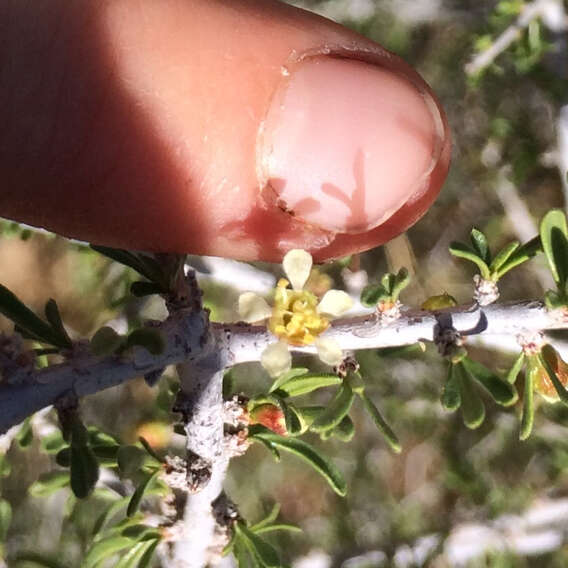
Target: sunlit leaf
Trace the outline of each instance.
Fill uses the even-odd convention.
[[[515,383],[518,376],[522,368],[525,361],[525,355],[524,351],[521,351],[515,360],[512,366],[507,375],[506,379],[508,383],[513,384]]]
[[[82,568],[93,568],[106,559],[110,558],[123,550],[128,549],[133,546],[133,541],[129,538],[118,535],[113,535],[109,537],[98,541],[91,547],[83,561]]]
[[[517,249],[519,248],[520,244],[518,241],[513,241],[502,248],[492,261],[490,265],[490,271],[493,273],[497,273],[499,270]]]
[[[152,474],[144,479],[138,486],[132,496],[128,505],[127,510],[127,516],[130,517],[134,515],[137,512],[146,491],[151,488],[152,484],[156,479],[161,470],[158,470]]]
[[[340,423],[350,410],[355,396],[348,382],[344,381],[334,398],[330,402],[325,409],[310,426],[310,430],[319,433],[334,428]]]
[[[470,376],[481,384],[498,404],[505,406],[509,406],[515,403],[518,399],[518,395],[516,390],[512,384],[503,380],[483,365],[466,356],[461,362]]]
[[[401,446],[396,435],[380,413],[378,409],[370,398],[366,394],[364,391],[359,391],[358,393],[361,398],[365,408],[373,420],[376,426],[383,436],[393,452],[397,453],[401,453]]]
[[[7,534],[11,524],[12,518],[12,508],[9,502],[4,499],[0,498],[0,543],[5,542]]]
[[[450,253],[456,257],[468,260],[476,264],[480,271],[481,276],[485,279],[490,279],[490,273],[489,268],[485,261],[475,252],[465,245],[458,242],[451,242],[449,249]]]
[[[500,267],[497,271],[498,278],[502,277],[504,274],[535,256],[538,252],[542,251],[542,245],[539,235],[526,243],[514,251],[511,255]]]
[[[30,416],[25,419],[15,437],[15,439],[18,443],[21,448],[26,448],[30,446],[33,440],[33,436],[32,417]]]
[[[525,385],[523,397],[523,405],[520,431],[519,436],[520,440],[526,440],[530,435],[532,431],[534,422],[534,387],[538,379],[539,365],[538,356],[531,356],[527,358],[527,369],[525,373]]]
[[[448,369],[448,374],[441,398],[442,407],[451,412],[455,411],[461,406],[461,394],[459,380],[456,370],[456,364],[450,362]]]
[[[568,275],[568,225],[565,213],[559,209],[555,209],[548,212],[541,221],[540,228],[540,235],[543,249],[545,254],[554,279],[557,284],[560,291],[565,292]]]
[[[491,262],[491,257],[487,239],[484,233],[473,227],[470,234],[470,238],[474,249],[477,254],[488,266]]]
[[[459,383],[461,399],[461,410],[464,423],[469,429],[476,429],[483,423],[485,416],[485,407],[481,398],[478,392],[475,388],[467,372],[461,363],[455,364],[455,373],[458,379]]]
[[[346,491],[346,483],[339,471],[330,461],[325,458],[314,448],[305,442],[297,438],[288,438],[280,436],[274,433],[260,425],[253,425],[249,430],[249,438],[265,442],[280,450],[286,451],[300,457],[310,465],[327,480],[334,491],[343,497]]]
[[[329,373],[305,373],[305,374],[293,376],[285,382],[278,384],[277,388],[272,387],[271,392],[277,391],[280,396],[294,397],[310,393],[318,389],[341,384],[342,380],[337,375]]]

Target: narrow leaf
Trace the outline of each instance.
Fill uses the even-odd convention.
[[[385,289],[382,285],[376,284],[370,284],[362,290],[360,299],[363,306],[371,308],[375,307],[380,301],[388,300],[390,297],[389,291]]]
[[[258,560],[263,567],[270,568],[281,568],[279,556],[274,547],[247,528],[243,522],[237,522],[235,525],[235,529],[238,534],[247,545],[249,549]]]
[[[350,410],[355,396],[348,382],[344,381],[341,387],[338,391],[333,399],[326,408],[311,425],[310,430],[319,433],[334,428],[340,423]]]
[[[554,279],[557,284],[560,291],[564,291],[568,277],[568,225],[565,213],[559,209],[555,209],[548,212],[541,221],[540,228],[540,235],[544,252],[548,261]]]
[[[395,278],[394,284],[393,284],[391,296],[393,300],[397,300],[401,292],[407,287],[410,282],[410,276],[406,268],[402,267],[398,272]]]
[[[355,427],[353,422],[349,416],[345,416],[341,422],[331,432],[333,436],[337,438],[343,442],[349,442],[353,437],[355,433]]]
[[[396,453],[401,453],[401,446],[396,435],[384,419],[375,405],[372,400],[368,397],[364,391],[358,392],[358,393],[367,411],[372,418],[376,426],[387,442],[392,451]]]
[[[515,383],[518,376],[522,368],[525,361],[525,354],[522,350],[515,360],[512,366],[507,375],[506,379],[508,383],[513,384]]]
[[[341,384],[343,380],[336,375],[329,373],[308,373],[306,374],[293,377],[285,383],[279,386],[277,390],[281,396],[294,397],[310,393],[318,389]]]
[[[473,228],[470,233],[470,237],[473,247],[475,251],[482,260],[488,265],[491,263],[491,257],[489,249],[488,242],[486,236],[482,232],[475,228]]]
[[[128,505],[127,510],[127,516],[130,517],[134,515],[137,512],[146,491],[150,488],[152,484],[155,480],[160,472],[160,470],[158,470],[143,480],[138,486],[132,496]]]
[[[503,380],[483,365],[466,356],[461,362],[470,376],[481,384],[498,404],[505,406],[510,406],[518,400],[518,395],[516,390],[512,384]]]
[[[115,501],[101,513],[95,522],[93,529],[93,535],[97,535],[105,527],[106,523],[112,519],[121,509],[125,508],[130,500],[130,496],[120,498]]]
[[[499,270],[511,256],[520,246],[520,243],[517,241],[513,241],[502,248],[492,261],[490,265],[490,271],[493,273],[497,273]]]
[[[283,531],[299,533],[303,531],[301,528],[295,525],[287,524],[275,524],[267,526],[254,530],[255,534],[259,535],[277,531]]]
[[[70,474],[71,488],[75,496],[80,499],[87,497],[94,488],[99,476],[99,467],[97,459],[92,450],[89,446],[79,446],[71,445]]]
[[[144,437],[140,436],[139,441],[149,455],[153,458],[159,463],[164,463],[164,461],[155,451]]]
[[[277,503],[275,503],[269,514],[263,519],[254,525],[250,526],[250,530],[255,532],[262,528],[272,524],[277,518],[279,514],[280,510],[280,505]]]
[[[290,453],[294,454],[304,460],[326,479],[334,491],[339,495],[344,496],[346,492],[346,483],[338,469],[328,460],[321,455],[315,448],[303,441],[297,438],[288,438],[280,436],[259,425],[249,428],[249,437],[265,441],[277,448]]]
[[[450,362],[448,369],[448,374],[441,398],[442,405],[447,411],[454,412],[461,406],[461,394],[459,380],[456,370],[456,364]]]
[[[114,261],[131,268],[149,280],[152,280],[151,275],[147,270],[144,264],[137,255],[126,250],[94,245],[90,244],[90,248]]]
[[[66,343],[62,343],[60,338],[50,326],[20,301],[18,297],[7,288],[0,284],[0,313],[16,324],[20,328],[29,333],[40,341],[61,347],[67,347]]]
[[[98,541],[91,547],[83,561],[82,568],[93,568],[103,561],[110,558],[121,551],[133,546],[133,541],[129,538],[118,535],[114,535],[99,541]]]
[[[468,260],[476,264],[480,271],[481,276],[485,279],[490,279],[490,272],[488,267],[484,260],[477,254],[464,244],[457,242],[452,242],[450,245],[449,250],[452,255],[456,257]]]
[[[140,559],[137,568],[149,568],[156,550],[156,549],[160,543],[160,540],[156,540],[154,541],[150,541],[149,545]]]
[[[502,264],[497,273],[498,278],[502,277],[504,274],[535,256],[537,253],[542,251],[541,237],[537,236],[526,243],[519,248]]]
[[[458,378],[460,388],[461,402],[461,410],[464,423],[469,429],[476,429],[483,423],[485,416],[485,407],[467,372],[461,363],[455,364],[455,373]]]
[[[534,387],[538,378],[539,366],[537,356],[531,356],[527,358],[527,369],[525,373],[525,382],[521,426],[519,436],[520,440],[527,440],[532,431],[534,422]]]
[[[296,377],[308,374],[308,368],[297,367],[299,368],[293,368],[286,372],[280,375],[273,383],[269,391],[270,392],[276,391],[278,389],[283,385],[292,379]]]
[[[46,304],[44,310],[46,318],[51,325],[54,331],[59,335],[61,343],[71,347],[72,345],[72,341],[64,327],[56,301],[53,299],[49,299]]]

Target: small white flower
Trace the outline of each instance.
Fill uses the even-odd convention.
[[[291,355],[288,348],[288,344],[283,341],[278,341],[278,342],[270,344],[265,348],[261,355],[261,363],[264,368],[269,374],[274,379],[291,368]]]
[[[342,361],[342,349],[336,341],[319,336],[329,327],[329,319],[340,316],[352,307],[352,300],[346,292],[337,290],[328,290],[318,304],[316,296],[303,288],[310,274],[313,262],[310,254],[303,250],[295,249],[288,252],[283,259],[283,265],[287,280],[281,279],[277,286],[272,309],[262,297],[250,292],[243,294],[239,297],[238,308],[240,316],[244,321],[251,323],[270,318],[268,325],[271,332],[279,338],[278,342],[269,345],[261,354],[261,363],[273,378],[291,368],[291,357],[288,349],[288,345],[315,345],[321,360],[328,365],[335,366]],[[292,283],[292,290],[287,286]]]

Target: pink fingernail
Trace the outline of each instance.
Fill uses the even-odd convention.
[[[332,56],[315,56],[300,62],[282,82],[273,99],[259,137],[258,150],[258,168],[265,199],[274,199],[280,208],[309,224],[338,233],[358,233],[382,224],[405,203],[421,195],[428,187],[430,175],[439,157],[444,135],[444,127],[440,112],[432,97],[399,72],[361,61]]]

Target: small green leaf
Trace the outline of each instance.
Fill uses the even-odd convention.
[[[36,497],[46,497],[63,488],[69,486],[70,482],[70,477],[68,472],[64,471],[54,471],[43,475],[29,487],[28,491],[31,496]]]
[[[249,556],[248,551],[248,547],[245,541],[241,537],[237,537],[234,544],[233,548],[233,552],[238,568],[262,568],[257,558],[251,553]]]
[[[20,299],[7,288],[0,284],[0,313],[16,324],[17,328],[27,332],[31,338],[53,345],[60,347],[68,347],[67,343],[62,341],[56,332],[45,322],[19,300]]]
[[[396,435],[384,419],[375,405],[372,400],[368,397],[364,391],[357,392],[358,393],[367,411],[372,418],[376,426],[387,442],[392,451],[396,453],[401,453],[401,446]]]
[[[155,527],[143,524],[136,524],[125,527],[121,532],[121,535],[129,538],[137,542],[141,542],[155,539],[160,538],[160,534],[159,530]]]
[[[481,384],[488,392],[497,403],[503,406],[510,406],[518,400],[518,395],[516,390],[512,384],[503,380],[483,365],[466,357],[460,362],[464,367],[471,377]]]
[[[507,374],[506,379],[508,383],[513,384],[515,383],[518,376],[522,368],[525,361],[525,355],[524,351],[521,351],[515,360],[511,368]]]
[[[470,238],[474,249],[477,254],[488,266],[491,262],[491,257],[487,239],[484,233],[473,227],[470,234]]]
[[[269,392],[273,392],[280,388],[280,386],[286,383],[292,379],[299,376],[306,375],[308,372],[308,368],[296,367],[280,375],[273,383],[270,388]]]
[[[20,563],[24,562],[29,564],[30,563],[40,568],[68,568],[68,567],[54,559],[46,556],[45,554],[41,554],[32,552],[24,552],[22,553],[18,553],[14,559],[15,565],[20,565]]]
[[[542,251],[542,245],[539,235],[526,243],[514,251],[512,255],[501,265],[497,271],[497,277],[501,278],[504,274],[535,256],[537,253]]]
[[[89,550],[82,564],[82,568],[93,568],[103,561],[128,548],[132,547],[133,541],[129,538],[118,535],[112,535],[110,537],[97,541]]]
[[[127,516],[130,517],[134,515],[138,510],[138,509],[146,491],[150,488],[160,472],[160,470],[157,470],[151,475],[145,478],[138,486],[132,496],[128,505],[127,510]]]
[[[95,522],[93,529],[93,535],[95,535],[102,531],[108,521],[112,519],[121,509],[127,507],[127,505],[130,500],[130,496],[126,496],[119,499],[115,501],[101,513]]]
[[[527,356],[527,368],[525,374],[525,383],[521,424],[519,439],[524,440],[528,439],[532,431],[534,422],[534,389],[538,376],[540,364],[537,356]]]
[[[165,349],[165,341],[162,333],[157,328],[139,328],[131,332],[127,337],[126,344],[128,347],[139,346],[144,348],[153,355],[159,355],[163,353]]]
[[[548,261],[553,277],[561,294],[566,293],[566,285],[568,278],[568,225],[565,213],[559,209],[555,209],[548,212],[541,221],[540,228],[540,235],[544,252]]]
[[[259,537],[249,529],[248,529],[244,523],[239,521],[234,526],[238,535],[243,541],[253,556],[255,556],[262,566],[266,568],[281,568],[281,565],[278,553],[273,546]]]
[[[334,428],[340,423],[350,410],[355,396],[350,385],[347,381],[343,381],[343,383],[333,399],[322,413],[315,420],[310,427],[310,430],[320,433],[327,430]]]
[[[461,406],[461,393],[460,389],[459,378],[456,372],[456,363],[450,363],[448,367],[448,375],[441,398],[442,405],[447,411],[454,412]]]
[[[280,505],[277,503],[275,503],[269,514],[259,522],[249,527],[251,531],[255,532],[262,528],[272,524],[277,518],[279,514],[280,510]]]
[[[283,384],[282,384],[275,390],[271,389],[271,392],[277,392],[280,396],[293,397],[299,396],[310,393],[318,389],[341,384],[343,380],[336,375],[329,373],[306,373],[306,374],[295,376]]]
[[[481,276],[488,281],[490,278],[490,272],[487,264],[478,254],[462,243],[456,242],[452,242],[450,245],[449,250],[452,255],[456,257],[468,260],[474,263],[478,266]]]
[[[343,442],[349,442],[353,437],[355,433],[355,427],[353,422],[349,416],[345,416],[341,422],[331,431],[332,435],[337,438]]]
[[[51,325],[53,329],[60,337],[60,342],[68,347],[72,347],[72,341],[64,327],[56,301],[53,299],[49,299],[46,304],[44,310],[46,318]]]
[[[316,449],[305,442],[297,438],[288,438],[277,435],[261,425],[255,425],[249,428],[249,438],[256,440],[261,440],[277,448],[296,455],[304,460],[326,479],[334,491],[339,495],[344,496],[346,492],[346,483],[339,471],[333,464],[317,452]]]
[[[71,445],[70,471],[71,489],[76,497],[80,499],[87,497],[93,491],[99,476],[99,467],[97,459],[89,446],[81,446]]]
[[[147,552],[151,549],[156,547],[159,542],[159,539],[153,539],[151,540],[147,540],[134,544],[132,548],[122,556],[118,562],[112,568],[133,568],[141,566],[141,562]]]
[[[371,308],[376,307],[379,302],[388,300],[390,297],[390,292],[384,286],[377,284],[370,284],[362,290],[360,299],[363,306]]]
[[[469,429],[476,429],[483,423],[485,416],[485,407],[479,394],[473,385],[471,380],[462,362],[455,364],[455,373],[459,381],[461,401],[461,410],[464,423]]]
[[[69,467],[71,460],[71,450],[70,446],[66,446],[59,451],[56,455],[55,460],[57,464],[61,467]]]
[[[11,524],[12,518],[12,509],[10,503],[4,499],[0,498],[0,543],[5,542],[6,540],[7,534]]]
[[[280,523],[282,524],[275,524],[267,526],[254,530],[255,534],[259,535],[277,531],[283,531],[300,533],[302,530],[301,528],[295,525]]]
[[[90,348],[93,354],[99,356],[106,356],[116,352],[125,343],[125,338],[117,333],[115,330],[107,326],[103,326],[94,334],[90,342]]]
[[[499,270],[506,262],[516,250],[520,247],[520,243],[517,241],[513,241],[502,248],[492,261],[490,265],[490,270],[492,274],[498,273]]]
[[[140,559],[137,568],[150,568],[151,564],[156,549],[160,543],[160,540],[156,540],[154,541],[150,541],[150,545],[149,545]]]
[[[24,420],[20,429],[16,435],[15,438],[21,448],[27,448],[32,444],[34,434],[32,424],[32,417],[30,416]]]
[[[401,292],[409,285],[410,281],[410,277],[408,271],[404,266],[398,272],[394,280],[391,293],[391,298],[394,302],[399,298]]]

